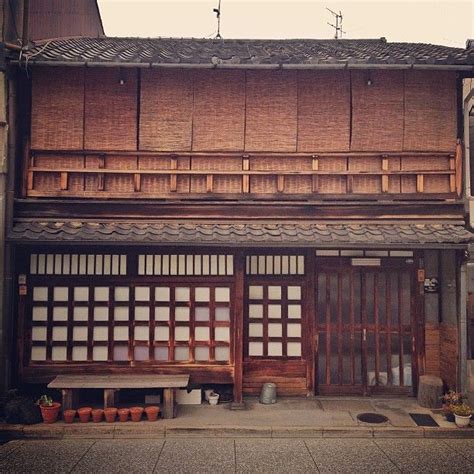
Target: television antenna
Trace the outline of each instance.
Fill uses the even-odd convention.
[[[220,27],[221,9],[221,0],[219,0],[218,5],[218,7],[213,9],[213,12],[216,13],[217,23],[217,33],[215,38],[218,39],[222,39],[222,37],[220,33]]]
[[[327,24],[335,29],[335,32],[334,39],[338,39],[342,38],[342,34],[345,34],[345,31],[343,31],[342,26],[343,16],[341,11],[337,13],[330,9],[326,7],[326,8],[335,18],[335,24],[334,24],[327,22]]]

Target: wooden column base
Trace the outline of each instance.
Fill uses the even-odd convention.
[[[62,389],[62,408],[63,410],[67,410],[72,409],[78,406],[79,398],[79,393],[77,389]]]
[[[115,407],[116,401],[116,393],[120,390],[116,389],[104,389],[104,408]]]
[[[176,417],[175,405],[174,401],[175,389],[171,388],[164,388],[163,393],[163,419],[170,419]]]

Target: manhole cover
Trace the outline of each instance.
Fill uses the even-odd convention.
[[[388,421],[388,419],[386,416],[376,413],[364,413],[357,415],[357,419],[362,422],[376,424],[384,423]]]

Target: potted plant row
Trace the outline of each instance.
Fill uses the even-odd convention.
[[[466,397],[463,393],[450,390],[441,397],[443,404],[443,412],[447,420],[451,422],[455,422],[458,427],[464,427],[469,426],[473,410],[468,404],[464,403]]]
[[[105,422],[111,423],[115,422],[118,414],[119,422],[127,422],[130,416],[132,421],[137,422],[141,421],[144,411],[149,421],[157,421],[159,415],[160,409],[158,406],[149,406],[145,408],[141,407],[123,408],[118,409],[114,407],[105,408],[104,410],[100,409],[93,409],[90,407],[82,407],[77,410],[69,409],[63,411],[63,418],[65,423],[73,423],[77,413],[81,423],[86,423],[90,421],[91,417],[94,423],[100,423],[105,415]],[[48,423],[54,423],[57,419],[57,413],[54,421],[48,421]],[[57,411],[59,412],[60,405],[59,406]]]

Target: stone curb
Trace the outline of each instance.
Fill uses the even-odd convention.
[[[9,439],[69,439],[80,438],[84,439],[167,438],[191,438],[195,437],[204,438],[236,438],[243,437],[266,438],[412,438],[474,438],[474,428],[463,429],[457,428],[430,428],[420,427],[416,428],[378,427],[357,426],[351,427],[319,427],[297,426],[265,426],[261,427],[251,426],[170,426],[161,421],[153,423],[145,422],[135,423],[131,422],[110,424],[106,423],[96,424],[91,423],[85,424],[76,423],[67,425],[61,422],[50,425],[41,424],[31,425],[14,425],[0,424],[0,438]]]

